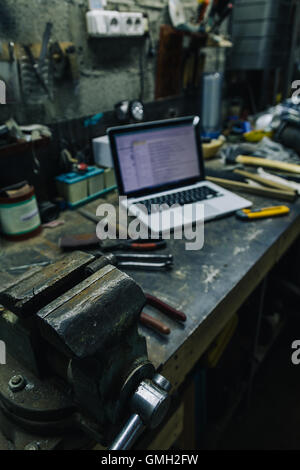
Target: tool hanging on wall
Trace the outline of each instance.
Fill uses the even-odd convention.
[[[64,78],[66,71],[67,66],[67,62],[66,57],[59,43],[57,41],[50,45],[49,51],[52,62],[53,79],[57,80],[61,80]]]
[[[30,103],[43,102],[47,96],[53,102],[53,84],[52,75],[50,72],[50,62],[48,57],[48,47],[52,30],[52,23],[47,23],[40,49],[36,46],[22,45],[26,55],[21,57],[20,64],[20,70],[22,82],[23,95],[25,102]],[[35,59],[37,55],[39,59]]]
[[[66,48],[65,52],[67,56],[69,63],[69,70],[74,84],[77,85],[79,81],[80,75],[79,67],[77,59],[77,53],[76,49],[74,45],[70,45]]]

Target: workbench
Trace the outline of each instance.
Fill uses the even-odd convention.
[[[188,373],[192,370],[208,347],[248,297],[297,238],[300,234],[300,202],[290,203],[291,213],[285,217],[246,222],[239,220],[233,215],[217,220],[211,221],[205,224],[205,240],[203,249],[199,251],[185,251],[185,240],[168,240],[168,247],[163,251],[172,253],[174,257],[174,266],[171,271],[161,272],[126,271],[147,291],[186,313],[187,317],[185,324],[181,324],[164,316],[160,316],[161,320],[171,328],[170,336],[164,337],[141,325],[140,330],[146,336],[150,359],[163,375],[167,377],[176,389],[183,383]],[[45,229],[40,236],[22,243],[14,243],[1,240],[1,289],[8,285],[15,276],[7,268],[42,261],[46,259],[54,260],[61,255],[57,242],[61,235],[94,232],[95,224],[85,219],[74,210],[60,214],[65,224],[54,229]],[[102,202],[117,203],[117,194],[113,193],[93,202],[83,208],[94,214],[98,205]],[[248,194],[244,195],[258,207],[280,204],[280,201],[270,200]],[[149,311],[155,317],[156,313]]]

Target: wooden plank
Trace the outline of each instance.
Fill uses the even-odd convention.
[[[266,186],[277,189],[290,192],[295,192],[296,194],[296,190],[292,191],[292,188],[286,184],[279,183],[268,179],[253,173],[242,170],[237,169],[233,171],[235,173],[257,182],[265,186]]]
[[[196,448],[196,428],[195,421],[196,417],[195,406],[195,384],[192,380],[187,389],[183,393],[182,402],[183,402],[182,406],[184,407],[183,428],[177,442],[178,447],[182,450],[191,450]]]
[[[0,147],[0,158],[4,158],[9,157],[15,155],[19,155],[23,157],[24,157],[24,153],[29,152],[36,151],[40,148],[48,146],[50,143],[51,139],[47,137],[45,137],[29,142],[20,142],[9,145],[7,145]]]
[[[160,29],[159,52],[158,50],[156,81],[155,99],[177,95],[181,92],[182,70],[183,42],[183,34],[168,25],[162,25]]]

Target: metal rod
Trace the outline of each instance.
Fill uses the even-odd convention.
[[[135,414],[130,417],[125,426],[118,436],[116,437],[109,450],[126,450],[131,449],[134,444],[138,438],[142,433],[144,431],[145,427],[139,415]]]
[[[124,260],[133,260],[154,261],[167,261],[171,262],[173,259],[173,255],[169,254],[168,255],[158,254],[150,254],[132,253],[128,254],[130,253],[123,254],[119,253],[117,254],[116,255],[117,259]]]
[[[172,267],[172,263],[168,261],[167,261],[163,263],[150,263],[134,261],[120,261],[122,262],[118,262],[117,266],[120,267],[128,268],[141,269],[152,270],[171,269]]]

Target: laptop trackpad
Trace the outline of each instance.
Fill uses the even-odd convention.
[[[209,218],[213,216],[214,216],[219,213],[219,210],[209,203],[205,203],[204,208],[205,219]]]

